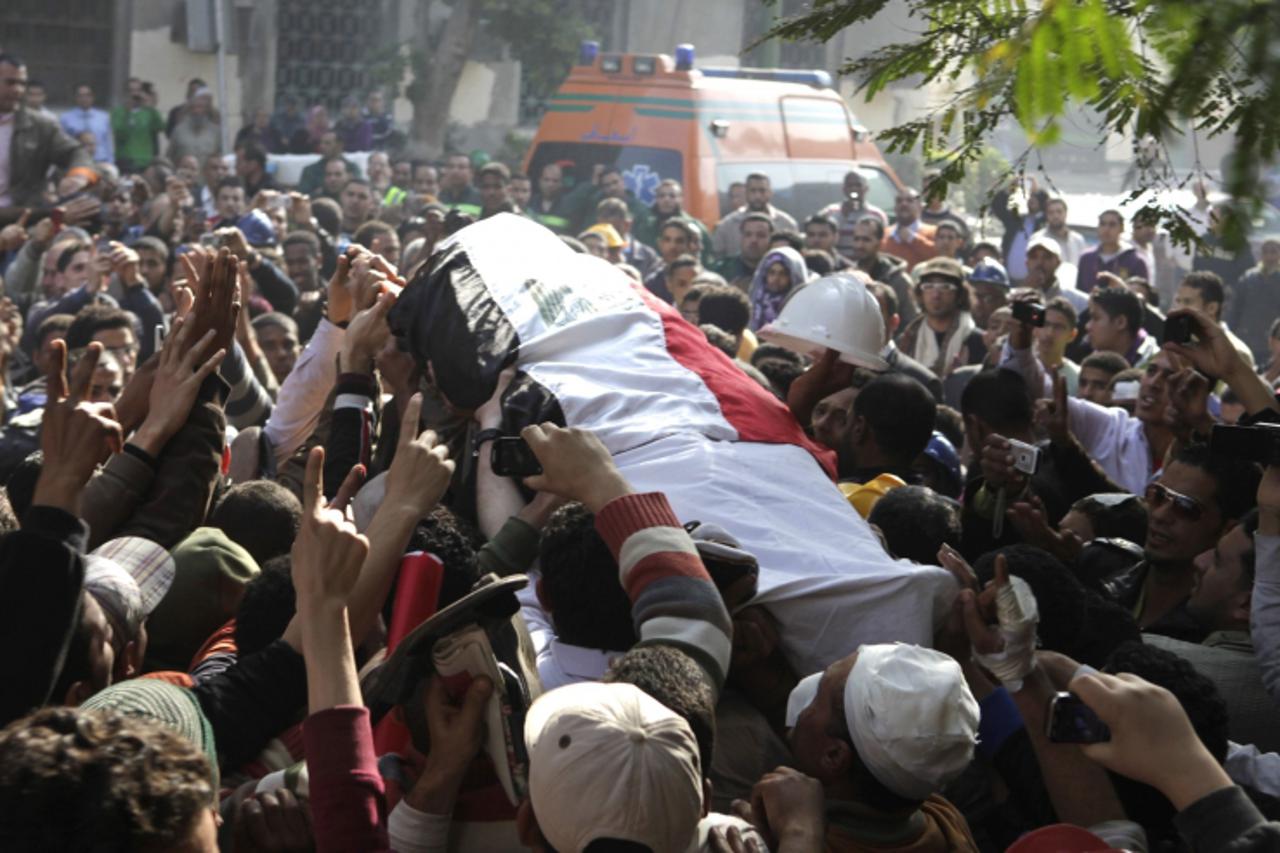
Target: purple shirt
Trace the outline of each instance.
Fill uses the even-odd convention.
[[[1098,274],[1104,272],[1112,273],[1124,279],[1135,275],[1150,280],[1147,265],[1134,248],[1124,249],[1108,260],[1104,260],[1098,247],[1094,247],[1082,253],[1079,260],[1076,288],[1085,293],[1091,292],[1095,287]]]

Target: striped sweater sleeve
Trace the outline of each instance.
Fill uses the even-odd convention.
[[[618,561],[621,583],[632,603],[632,613],[640,645],[665,644],[675,646],[695,659],[708,673],[717,691],[724,684],[730,660],[732,628],[729,613],[691,541],[662,493],[632,494],[611,501],[596,515],[596,528]]]

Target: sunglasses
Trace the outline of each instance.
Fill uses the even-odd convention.
[[[1184,520],[1190,522],[1198,521],[1205,514],[1205,507],[1196,499],[1171,490],[1159,483],[1151,483],[1146,487],[1145,497],[1149,510],[1155,510],[1172,502],[1177,514]]]

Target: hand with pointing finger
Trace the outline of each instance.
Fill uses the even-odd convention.
[[[105,403],[83,403],[102,352],[101,343],[91,343],[77,364],[69,382],[66,373],[67,355],[65,341],[54,341],[53,363],[47,377],[47,401],[41,429],[41,445],[44,461],[31,504],[61,508],[74,515],[78,514],[79,495],[99,464],[123,446],[122,431],[112,406]]]

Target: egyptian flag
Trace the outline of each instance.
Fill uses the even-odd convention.
[[[514,434],[528,424],[547,421],[594,431],[608,447],[620,469],[637,490],[664,492],[681,520],[719,524],[760,560],[759,593],[752,603],[766,605],[780,624],[784,649],[799,674],[814,672],[865,643],[901,642],[931,645],[935,623],[948,612],[957,588],[946,570],[889,558],[866,523],[834,485],[834,455],[809,441],[787,407],[743,372],[679,314],[603,260],[574,252],[548,229],[520,216],[501,214],[466,227],[443,243],[393,307],[388,321],[420,363],[431,362],[438,388],[456,407],[474,408],[491,397],[500,371],[514,363],[520,373],[503,398],[504,432]]]

